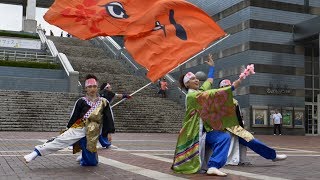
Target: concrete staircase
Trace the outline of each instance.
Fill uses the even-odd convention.
[[[1,89],[0,92],[0,131],[59,131],[65,128],[73,108],[75,101],[81,96],[78,94],[54,92],[32,91],[28,90],[24,91],[6,90]],[[113,108],[114,112],[115,122],[117,132],[170,132],[174,133],[180,130],[182,121],[184,116],[184,108],[180,105],[168,99],[160,98],[156,95],[157,89],[149,87],[138,93],[130,100],[128,100]],[[131,93],[140,88],[149,82],[130,74],[119,61],[111,58],[101,49],[95,47],[88,41],[82,41],[72,38],[65,38],[49,37],[53,40],[59,51],[66,54],[75,70],[80,71],[80,81],[83,82],[85,76],[89,73],[95,74],[100,80],[100,82],[109,82],[113,87],[114,92],[121,93]]]
[[[157,97],[157,89],[148,86],[147,88],[138,93],[131,99],[113,108],[115,118],[116,130],[119,132],[177,132],[180,130],[184,114],[184,107],[171,100]],[[88,41],[83,41],[73,38],[49,37],[55,44],[59,52],[65,53],[67,56],[74,69],[80,73],[80,81],[83,83],[85,76],[90,73],[95,74],[101,83],[108,82],[112,85],[114,92],[121,93],[131,93],[140,88],[148,83],[148,81],[144,79],[130,74],[119,61],[114,59],[103,50],[94,46]]]
[[[79,94],[51,92],[22,91],[4,90],[0,90],[0,130],[3,131],[59,131],[65,128],[70,116],[70,112],[71,112],[75,102],[78,98]]]

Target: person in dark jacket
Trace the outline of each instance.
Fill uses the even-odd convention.
[[[115,98],[122,99],[130,99],[131,97],[130,95],[124,94],[118,94],[113,92],[112,89],[111,85],[108,83],[104,83],[100,86],[100,90],[99,92],[100,96],[106,98],[109,102],[110,104]],[[112,138],[111,134],[107,134],[109,133],[105,131],[102,131],[100,137],[99,136],[99,141],[102,147],[109,148],[111,145]],[[111,109],[111,114],[113,114],[112,111]],[[114,121],[113,117],[112,118]]]

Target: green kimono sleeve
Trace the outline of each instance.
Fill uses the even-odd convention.
[[[186,119],[182,129],[180,131],[176,147],[175,152],[174,158],[172,166],[172,170],[177,173],[189,174],[196,173],[200,170],[201,166],[199,152],[199,126],[200,118],[199,116],[195,114],[196,115],[189,117],[191,118]]]
[[[211,82],[207,81],[205,81],[201,87],[199,89],[200,91],[204,91],[212,89],[212,85]]]

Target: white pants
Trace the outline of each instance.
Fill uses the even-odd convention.
[[[247,147],[239,143],[239,137],[231,134],[231,141],[229,150],[228,154],[228,158],[226,164],[227,165],[239,165],[239,163],[248,163],[249,161],[247,158]]]
[[[238,137],[230,133],[231,137],[231,140],[229,149],[228,154],[228,158],[226,164],[227,165],[238,165],[240,161],[240,156],[241,156],[239,148],[239,142]]]
[[[65,148],[75,143],[82,138],[85,137],[86,128],[70,128],[62,134],[56,137],[53,141],[47,142],[42,145],[38,145],[34,147],[39,151],[42,156],[44,156]]]

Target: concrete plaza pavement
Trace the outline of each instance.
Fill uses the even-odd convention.
[[[222,170],[228,173],[227,177],[208,176],[204,174],[199,174],[185,175],[173,173],[170,169],[176,142],[177,134],[143,133],[117,133],[113,135],[113,144],[115,147],[108,149],[99,149],[99,165],[96,167],[81,167],[76,160],[77,155],[73,155],[71,150],[67,148],[50,155],[42,157],[38,157],[33,161],[29,163],[24,162],[23,156],[33,150],[35,145],[41,144],[48,139],[57,135],[57,132],[12,132],[0,131],[0,179],[83,179],[108,179],[112,180],[133,179],[141,180],[148,179],[229,179],[236,180],[259,179],[285,180],[286,179],[320,179],[320,136],[286,136],[256,135],[255,137],[274,148],[280,153],[284,153],[288,155],[288,159],[280,162],[274,162],[266,160],[249,150],[248,155],[252,165],[248,166],[225,166]]]

